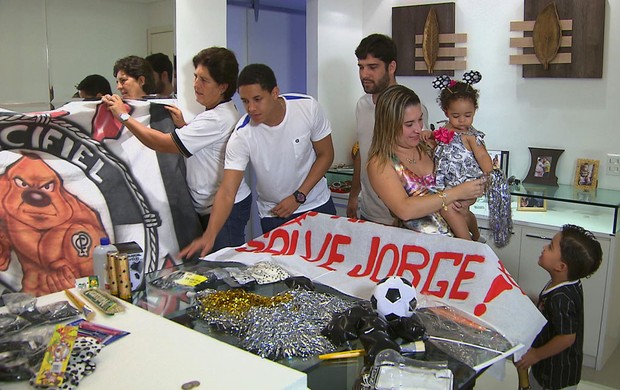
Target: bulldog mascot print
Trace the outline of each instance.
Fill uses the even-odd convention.
[[[37,296],[73,287],[77,278],[93,274],[92,251],[105,232],[98,213],[64,188],[62,178],[36,154],[26,154],[8,167],[0,179],[0,271],[7,271],[11,258],[11,251],[15,251],[22,270],[22,291],[32,293]]]
[[[160,154],[145,147],[99,102],[69,102],[55,111],[23,114],[0,109],[0,293],[22,291],[38,296],[74,287],[76,279],[93,274],[93,250],[102,237],[108,237],[112,243],[137,243],[142,250],[142,260],[129,265],[133,292],[144,288],[144,275],[170,264],[170,256],[202,232],[185,181],[184,160],[180,155]],[[171,131],[175,126],[162,104],[145,101],[129,101],[133,118],[163,131]]]

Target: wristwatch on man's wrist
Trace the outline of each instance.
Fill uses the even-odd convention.
[[[131,116],[127,113],[121,113],[119,116],[119,118],[123,123],[130,119]]]
[[[297,203],[301,204],[305,203],[306,199],[306,195],[298,190],[294,192],[293,195]]]

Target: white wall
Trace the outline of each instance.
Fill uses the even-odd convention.
[[[3,53],[0,63],[0,74],[3,75],[2,86],[0,90],[0,107],[18,111],[42,110],[49,109],[48,79],[45,25],[45,10],[40,0],[0,0],[0,52]]]
[[[195,97],[193,89],[193,75],[194,69],[192,61],[193,56],[203,49],[212,46],[226,46],[226,0],[177,0],[176,4],[175,25],[176,32],[177,68],[177,93],[180,107],[185,114],[191,112],[194,116],[205,109],[195,101]],[[186,121],[191,119],[187,114]]]
[[[360,96],[364,94],[358,75],[355,49],[363,37],[362,32],[362,3],[357,0],[308,0],[307,18],[308,44],[308,92],[319,100],[331,122],[335,154],[334,163],[351,163],[351,148],[355,141],[355,105]]]
[[[523,20],[523,0],[503,0],[500,4],[493,0],[456,0],[456,31],[468,34],[468,69],[480,70],[484,78],[477,86],[480,90],[479,110],[475,119],[475,125],[486,134],[487,148],[510,151],[510,173],[521,179],[527,175],[530,158],[528,147],[556,148],[565,150],[558,162],[557,175],[561,184],[572,184],[577,158],[588,158],[601,160],[601,172],[599,176],[599,188],[620,189],[620,177],[604,175],[606,153],[620,153],[620,138],[614,119],[615,110],[620,106],[620,78],[609,72],[611,65],[620,62],[620,8],[616,2],[607,2],[605,28],[603,79],[535,78],[521,78],[521,66],[509,65],[509,54],[518,54],[518,50],[509,48],[509,38],[520,34],[509,31],[510,21]],[[440,1],[364,0],[364,35],[374,32],[391,34],[391,6],[426,4]],[[431,87],[432,77],[399,77],[398,82],[415,89],[428,107],[430,119],[434,121],[443,117],[435,101],[438,92]],[[458,78],[463,72],[457,72]]]
[[[163,0],[147,4],[147,12],[149,28],[156,27],[166,27],[174,25],[175,5],[175,0]]]
[[[54,106],[63,105],[75,92],[75,86],[87,75],[97,73],[105,77],[110,81],[113,93],[116,89],[113,74],[113,66],[116,60],[128,55],[146,56],[148,18],[143,4],[110,1],[106,2],[75,0],[55,0],[47,3],[47,10],[51,81],[55,90]]]
[[[106,77],[115,92],[115,82],[112,72],[116,59],[132,54],[143,56],[147,55],[147,27],[173,25],[174,0],[165,0],[149,4],[110,0],[105,1],[93,0],[0,0],[0,50],[6,60],[0,61],[0,74],[11,75],[3,80],[0,95],[0,106],[17,110],[48,109],[48,81],[53,85],[55,94],[54,105],[59,106],[69,100],[76,91],[75,86],[87,75],[96,73]],[[23,106],[10,106],[4,103],[27,103]]]

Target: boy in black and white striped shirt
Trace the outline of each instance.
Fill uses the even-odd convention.
[[[531,389],[576,389],[581,377],[581,371],[583,356],[583,330],[584,326],[583,301],[583,292],[580,280],[593,274],[600,266],[602,259],[602,248],[592,233],[578,226],[572,225],[564,225],[561,231],[554,236],[550,244],[545,246],[539,258],[538,264],[550,274],[551,279],[544,288],[539,297],[538,308],[548,321],[536,338],[528,351],[515,365],[522,370],[531,367],[530,380]]]

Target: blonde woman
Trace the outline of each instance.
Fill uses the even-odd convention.
[[[434,163],[431,148],[420,140],[420,133],[423,128],[423,117],[420,99],[411,89],[401,85],[394,85],[385,90],[378,99],[375,115],[375,123],[373,137],[369,152],[367,170],[372,187],[394,216],[398,225],[423,233],[452,235],[448,225],[438,212],[443,209],[446,213],[457,212],[461,205],[457,200],[481,197],[484,190],[484,183],[482,179],[473,180],[443,191],[437,190],[435,184]]]

